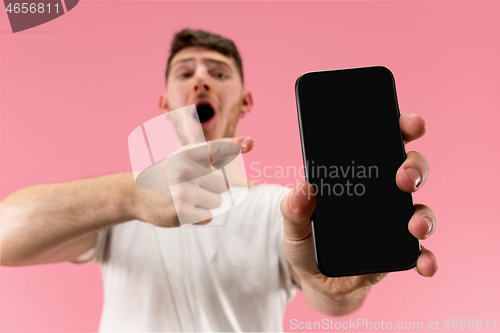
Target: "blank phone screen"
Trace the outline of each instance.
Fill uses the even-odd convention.
[[[408,223],[414,211],[412,196],[400,190],[396,184],[396,173],[406,158],[403,138],[399,124],[400,115],[396,95],[394,77],[386,67],[359,68],[305,73],[296,81],[296,94],[306,180],[314,186],[318,203],[311,219],[317,266],[321,273],[329,277],[356,275],[409,269],[415,266],[420,252],[419,241],[408,231]]]

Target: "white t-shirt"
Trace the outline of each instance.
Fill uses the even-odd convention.
[[[193,226],[177,228],[162,228],[137,220],[124,223],[99,231],[94,254],[91,260],[101,266],[104,288],[104,304],[99,332],[110,331],[274,331],[281,331],[285,307],[295,295],[295,288],[283,250],[283,232],[282,215],[279,208],[280,200],[291,189],[276,185],[261,185],[249,188],[247,197],[232,210],[217,216],[207,226]],[[233,197],[244,193],[245,188],[231,187]]]

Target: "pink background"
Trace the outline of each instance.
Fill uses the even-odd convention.
[[[241,123],[239,133],[255,138],[255,150],[245,157],[248,176],[257,174],[249,168],[252,162],[260,162],[262,166],[300,166],[302,162],[294,93],[294,80],[305,71],[379,65],[388,66],[395,75],[401,111],[421,114],[427,121],[427,135],[406,148],[422,152],[430,160],[431,172],[428,182],[414,197],[416,203],[425,203],[433,208],[438,218],[437,232],[424,243],[439,259],[440,269],[434,278],[423,278],[413,271],[393,273],[372,289],[363,307],[349,316],[332,320],[364,319],[374,322],[422,321],[426,329],[429,320],[439,320],[440,331],[446,319],[481,319],[496,320],[500,327],[499,200],[500,45],[500,1],[336,2],[198,2],[82,1],[67,15],[22,33],[12,34],[5,11],[0,12],[1,199],[22,187],[42,183],[59,182],[129,170],[127,137],[135,127],[157,115],[158,98],[164,87],[164,72],[168,46],[174,32],[186,27],[206,29],[233,38],[242,52],[247,88],[253,92],[255,107]],[[102,305],[102,288],[99,268],[92,264],[79,265],[63,263],[34,267],[0,268],[0,332],[30,332],[97,331]],[[311,309],[299,292],[287,309],[283,330],[292,331],[290,319],[301,322],[331,319]],[[259,180],[286,184],[300,180],[292,175],[287,178]]]

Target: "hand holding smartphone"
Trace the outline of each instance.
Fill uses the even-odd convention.
[[[403,136],[399,124],[400,115],[397,101],[394,78],[391,72],[385,67],[367,67],[305,73],[296,80],[296,98],[306,178],[315,188],[317,199],[316,209],[311,219],[316,265],[321,274],[330,277],[347,276],[405,270],[415,267],[420,253],[420,242],[408,231],[408,223],[414,212],[412,194],[401,191],[396,184],[396,172],[406,158]]]

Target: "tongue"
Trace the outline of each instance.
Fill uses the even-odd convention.
[[[197,111],[197,112],[200,122],[205,122],[209,120],[214,114],[214,112],[211,107],[210,105],[200,105],[196,107]]]

